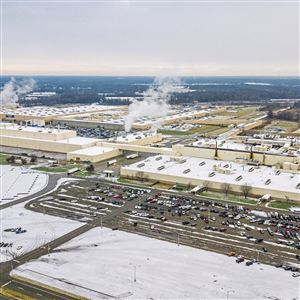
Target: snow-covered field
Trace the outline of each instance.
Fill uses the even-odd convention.
[[[0,204],[6,203],[35,193],[41,190],[47,185],[48,181],[48,175],[44,173],[39,173],[25,167],[12,166],[8,165],[0,165],[0,180],[1,184],[0,193]]]
[[[11,274],[22,276],[59,288],[93,299],[101,299],[110,296],[126,299],[254,299],[299,299],[299,279],[291,277],[291,272],[265,265],[257,264],[248,267],[243,263],[238,265],[233,258],[218,254],[145,237],[120,231],[113,231],[109,229],[94,228],[88,232],[72,240],[59,248],[57,252],[25,264],[14,270]]]
[[[0,211],[1,222],[0,223],[0,233],[1,231],[0,243],[13,243],[12,247],[5,247],[0,244],[0,262],[3,262],[12,259],[12,256],[23,254],[36,248],[37,248],[82,225],[82,223],[57,217],[46,215],[28,210],[24,208],[25,203],[20,203]],[[26,232],[17,234],[16,232],[3,231],[6,229],[13,228],[20,228],[26,230]]]

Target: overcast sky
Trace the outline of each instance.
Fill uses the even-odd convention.
[[[155,2],[130,1],[109,3],[93,1],[62,2],[58,1],[22,1],[6,0],[2,5],[2,61],[4,74],[10,74],[107,75],[159,75],[163,73],[176,73],[176,75],[297,75],[299,56],[298,36],[299,14],[299,2],[286,0],[280,2],[276,0],[255,1],[255,0],[225,1]]]

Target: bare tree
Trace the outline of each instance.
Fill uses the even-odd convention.
[[[91,164],[86,167],[86,171],[90,172],[94,172],[95,170],[94,166],[95,165]]]
[[[240,186],[241,193],[244,195],[245,200],[247,198],[252,188],[249,184],[246,183]]]
[[[34,153],[33,155],[31,155],[30,161],[31,163],[35,163],[37,161],[37,157]]]
[[[227,198],[227,196],[228,194],[231,189],[231,188],[230,184],[226,183],[224,183],[221,185],[221,189],[225,194]]]
[[[8,157],[7,156],[6,161],[9,163],[13,163],[11,164],[15,163],[16,157],[13,155]]]

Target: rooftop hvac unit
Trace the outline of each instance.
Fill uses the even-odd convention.
[[[269,180],[266,180],[265,185],[269,185],[271,183],[271,179],[267,179]]]
[[[243,177],[241,175],[239,176],[234,180],[239,181],[243,178]]]
[[[182,172],[185,174],[186,174],[190,172],[192,170],[189,169],[187,169]]]

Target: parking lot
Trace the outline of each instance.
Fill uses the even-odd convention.
[[[48,195],[40,197],[40,198],[27,204],[26,207],[33,210],[41,212],[45,214],[49,214],[80,221],[85,222],[91,221],[95,218],[108,215],[117,208],[122,207],[125,203],[133,200],[137,198],[142,199],[144,198],[149,190],[143,189],[131,188],[117,184],[104,183],[97,183],[84,180],[80,180],[76,181],[72,181],[62,186],[52,193]]]
[[[170,192],[153,189],[145,189],[102,181],[82,180],[68,183],[53,193],[28,204],[28,208],[45,213],[87,222],[103,216],[103,226],[140,234],[176,243],[200,248],[237,257],[237,263],[244,263],[250,265],[258,261],[282,267],[288,271],[292,271],[294,276],[298,276],[299,267],[300,231],[300,214],[279,213],[266,207],[255,208],[249,206],[209,200],[198,196],[193,196],[186,193]],[[115,218],[104,218],[117,210]]]

